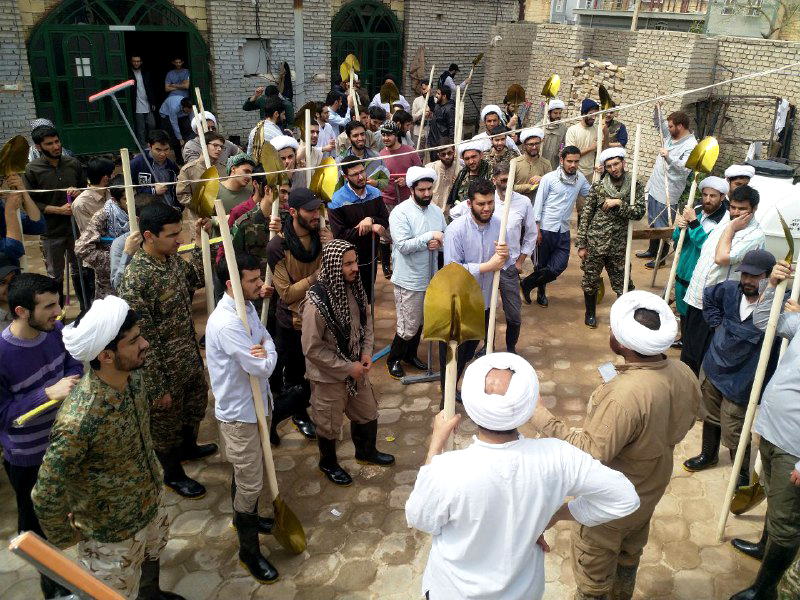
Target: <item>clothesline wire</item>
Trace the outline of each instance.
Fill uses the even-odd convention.
[[[622,112],[648,104],[652,104],[701,92],[721,86],[749,79],[762,77],[800,66],[800,60],[789,64],[760,71],[748,73],[696,88],[688,89],[661,95],[610,108],[593,113],[595,117],[610,112]],[[212,178],[204,178],[162,183],[166,186],[176,186],[180,183],[184,184],[203,183],[216,180],[221,181],[242,176],[240,175],[229,175]],[[454,147],[454,143],[418,150],[414,149],[407,152],[392,154],[392,158],[425,152],[437,152],[443,149]],[[318,167],[300,167],[293,169],[285,169],[256,174],[261,176],[310,171],[315,171]],[[127,187],[148,187],[133,183],[129,186],[124,184],[103,187],[97,186],[92,189],[100,190],[123,189]],[[581,120],[586,115],[576,115],[547,123],[552,124],[568,123]],[[67,191],[72,188],[52,188],[50,189],[28,189],[28,193],[47,193],[55,191]],[[364,158],[361,162],[365,163],[384,159],[380,156],[374,157]],[[525,127],[507,131],[506,135],[518,133],[531,127]],[[0,189],[0,195],[7,194],[20,193],[16,190]],[[460,144],[465,144],[474,140],[461,140]],[[330,165],[324,168],[338,168],[338,165]]]

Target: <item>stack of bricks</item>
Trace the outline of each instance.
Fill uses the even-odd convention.
[[[603,85],[615,103],[620,105],[624,92],[625,86],[626,68],[606,61],[602,62],[591,59],[587,59],[578,63],[573,67],[572,76],[572,83],[567,96],[563,94],[567,107],[571,114],[579,113],[582,100],[587,97],[599,102],[599,85]]]
[[[35,114],[34,100],[30,85],[30,74],[23,35],[18,26],[20,19],[19,7],[15,0],[0,0],[0,55],[3,59],[0,63],[0,85],[17,86],[17,90],[8,90],[0,91],[0,131],[2,135],[0,143],[3,143],[14,135],[28,135],[30,131],[30,121]]]

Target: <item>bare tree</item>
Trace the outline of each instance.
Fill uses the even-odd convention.
[[[767,21],[768,31],[760,33],[764,39],[777,39],[783,31],[793,28],[800,22],[800,0],[774,0],[766,4],[759,4],[749,3],[746,9],[749,15],[759,15]]]

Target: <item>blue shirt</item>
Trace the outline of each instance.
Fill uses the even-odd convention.
[[[188,69],[184,68],[179,70],[170,70],[166,75],[165,80],[165,84],[174,84],[172,85],[180,84],[190,79],[190,74]],[[185,97],[190,97],[188,90],[172,90],[169,94],[170,96],[174,95],[182,98]]]
[[[467,269],[477,280],[482,290],[485,308],[489,308],[494,274],[491,270],[480,274],[480,264],[488,261],[495,253],[495,243],[499,238],[501,220],[494,214],[487,224],[480,225],[476,223],[472,215],[468,213],[452,221],[445,230],[444,243],[444,265],[455,262]]]
[[[7,228],[5,218],[5,205],[4,201],[0,199],[0,251],[17,264],[19,259],[25,254],[24,246],[20,241],[12,238],[7,238]],[[22,233],[30,235],[40,235],[46,232],[46,228],[43,211],[40,211],[40,219],[34,222],[23,210],[20,213],[22,224]]]
[[[427,245],[432,239],[434,231],[445,232],[446,222],[441,209],[433,203],[424,208],[411,198],[397,205],[389,215],[390,232],[392,236],[393,246],[392,254],[393,260],[393,273],[391,279],[393,284],[411,291],[425,291],[438,266],[438,252],[428,250]]]
[[[561,233],[570,231],[569,220],[578,196],[588,197],[590,185],[585,176],[578,170],[576,185],[570,185],[563,182],[559,176],[559,169],[546,174],[541,178],[535,199],[534,208],[534,219],[542,230]]]
[[[159,114],[163,117],[168,118],[172,127],[175,137],[179,140],[183,139],[179,128],[178,119],[186,115],[181,108],[181,102],[186,96],[178,95],[174,92],[172,93],[176,95],[169,95],[164,101],[159,109]]]

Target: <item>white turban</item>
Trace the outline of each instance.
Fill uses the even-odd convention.
[[[731,165],[725,170],[724,175],[726,179],[741,177],[745,177],[752,178],[755,174],[755,168],[749,165]]]
[[[605,161],[618,157],[624,160],[626,155],[624,148],[618,147],[611,147],[604,150],[600,153],[599,160],[600,164],[604,165]]]
[[[407,169],[405,180],[408,187],[412,187],[417,182],[424,179],[429,179],[436,183],[438,178],[434,170],[430,168],[416,166],[412,166]]]
[[[91,307],[84,315],[77,326],[73,322],[62,330],[62,338],[66,349],[74,358],[83,362],[87,362],[95,359],[119,333],[121,327],[129,311],[129,305],[121,298],[114,296],[106,296],[105,298],[94,300]]]
[[[502,111],[498,105],[491,104],[484,107],[481,112],[481,121],[484,121],[487,115],[493,113],[497,114],[501,122],[505,122],[504,119],[504,115]]]
[[[492,140],[489,136],[487,132],[484,131],[473,136],[472,140],[480,143],[480,151],[482,152],[490,150],[492,147]]]
[[[279,135],[269,140],[271,144],[277,152],[287,148],[292,148],[295,150],[297,150],[299,146],[298,142],[296,141],[294,137],[286,135]]]
[[[208,122],[209,119],[214,122],[215,126],[217,125],[217,121],[215,117],[212,113],[208,111],[204,111],[202,114]],[[201,131],[198,130],[197,125],[197,118],[193,117],[191,121],[191,129],[200,135]]]
[[[611,307],[610,316],[611,328],[615,338],[623,346],[645,356],[654,356],[664,353],[674,341],[677,333],[677,322],[667,303],[660,297],[652,293],[641,290],[635,290],[624,294],[617,299]],[[659,330],[653,330],[637,322],[634,317],[635,311],[641,308],[657,312],[660,320],[660,326]]]
[[[552,99],[549,103],[547,108],[548,112],[557,109],[564,109],[565,105],[563,101],[559,99]]]
[[[535,370],[525,359],[515,354],[501,352],[486,355],[473,362],[465,371],[462,388],[462,400],[468,416],[479,426],[494,431],[505,431],[517,428],[529,420],[534,411],[539,394],[539,383]],[[514,372],[505,395],[485,393],[486,375],[493,369],[508,369]]]
[[[461,144],[460,144],[458,148],[460,157],[463,158],[464,153],[468,151],[473,150],[477,151],[478,153],[482,153],[486,149],[485,146],[488,142],[489,146],[491,142],[487,139],[473,139],[469,141]]]
[[[533,137],[537,137],[543,140],[544,134],[542,129],[537,127],[524,129],[519,135],[520,141],[522,144],[529,138]]]
[[[726,195],[729,193],[729,184],[726,179],[714,176],[709,176],[704,179],[698,184],[698,188],[702,191],[704,188],[709,187],[716,190],[721,194]]]

